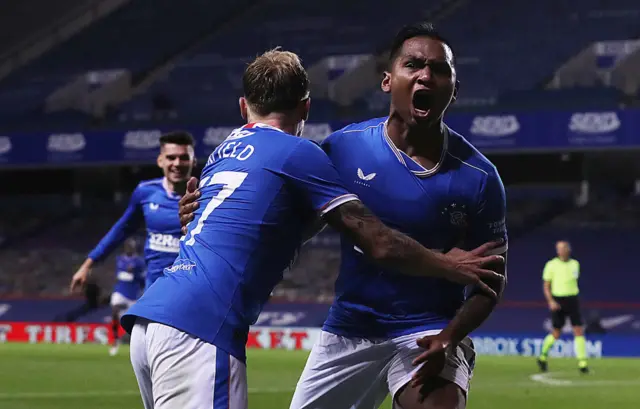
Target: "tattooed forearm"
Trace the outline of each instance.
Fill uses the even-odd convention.
[[[385,225],[360,201],[352,201],[344,204],[324,216],[327,223],[348,237],[364,254],[369,256],[379,263],[405,274],[409,275],[443,277],[453,269],[447,257],[427,249],[411,238]]]

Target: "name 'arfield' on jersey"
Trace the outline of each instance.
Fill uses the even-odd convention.
[[[235,131],[220,145],[216,148],[209,158],[206,165],[209,165],[218,160],[225,158],[231,158],[243,161],[248,159],[255,152],[255,147],[249,144],[244,143],[241,141],[236,141],[235,139],[243,138],[252,134],[252,133],[241,129]]]

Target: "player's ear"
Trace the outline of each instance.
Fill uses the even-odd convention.
[[[390,93],[391,89],[391,73],[387,71],[384,71],[383,76],[382,82],[381,83],[381,87],[382,91],[386,93]]]
[[[454,103],[457,99],[458,94],[460,85],[460,83],[457,79],[455,82],[454,88],[453,95],[451,102],[452,103]]]
[[[239,99],[239,103],[240,111],[241,115],[244,120],[247,120],[248,116],[248,109],[246,100],[244,97],[240,97]]]
[[[310,97],[308,97],[304,103],[304,109],[302,118],[304,121],[308,121],[308,119],[310,111]]]
[[[159,168],[163,168],[163,163],[162,146],[160,149],[160,152],[157,158],[157,165]]]

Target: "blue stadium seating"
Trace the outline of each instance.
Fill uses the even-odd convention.
[[[36,61],[6,78],[0,84],[0,112],[6,116],[29,111],[38,111],[47,95],[57,88],[79,75],[91,70],[128,69],[135,75],[144,73],[188,46],[248,4],[252,0],[220,0],[214,5],[208,0],[134,0],[128,4],[47,53]]]
[[[450,2],[439,0],[426,5],[416,0],[397,0],[392,8],[381,2],[328,0],[324,2],[302,2],[290,0],[240,1],[227,0],[214,6],[206,0],[136,0],[102,20],[0,83],[0,113],[13,116],[26,112],[38,112],[47,94],[79,73],[94,69],[124,68],[140,75],[167,58],[202,40],[195,48],[187,52],[165,79],[157,82],[148,91],[119,107],[121,119],[152,118],[152,99],[160,93],[171,99],[179,117],[212,118],[212,114],[237,120],[236,100],[240,93],[240,77],[247,61],[258,53],[278,45],[300,53],[307,67],[327,55],[347,55],[374,53],[384,48],[397,28],[404,23],[429,16],[430,11],[453,6]],[[545,0],[524,3],[505,0],[493,0],[489,2],[459,2],[437,24],[453,44],[457,55],[459,76],[462,83],[458,106],[488,102],[526,109],[553,100],[557,105],[614,106],[620,99],[614,90],[584,91],[560,91],[550,94],[537,90],[563,62],[594,41],[631,38],[639,34],[640,5],[634,0],[605,1],[601,0]],[[375,92],[354,105],[355,112],[363,114],[380,109],[371,108],[370,99],[384,103]],[[327,102],[316,104],[316,111],[335,115],[335,106]],[[237,12],[238,19],[227,23],[228,17]],[[522,91],[535,90],[530,95]]]

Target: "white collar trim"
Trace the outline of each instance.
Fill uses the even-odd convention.
[[[412,173],[420,177],[428,177],[438,172],[443,163],[448,151],[449,130],[445,127],[444,139],[440,157],[438,161],[434,167],[430,169],[427,169],[416,161],[411,158],[407,155],[400,151],[390,138],[387,131],[388,119],[384,122],[383,131],[384,138],[391,149],[400,162],[405,166],[407,166],[404,156],[405,156],[423,170],[411,170]]]

